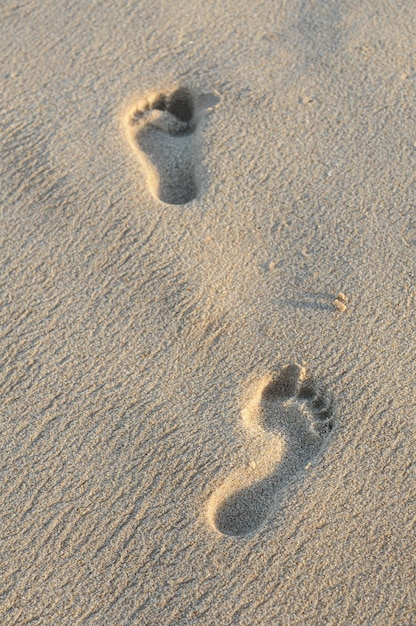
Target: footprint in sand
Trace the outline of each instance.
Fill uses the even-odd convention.
[[[196,168],[197,158],[197,130],[202,112],[213,107],[220,101],[216,94],[203,94],[195,95],[185,87],[178,87],[170,91],[150,93],[128,112],[125,121],[129,141],[144,167],[147,177],[148,185],[152,194],[161,201],[168,204],[186,204],[196,197],[199,187]]]
[[[208,506],[208,515],[211,525],[222,534],[237,537],[245,536],[257,530],[276,506],[286,485],[294,479],[316,455],[329,435],[334,425],[334,412],[332,395],[316,382],[305,368],[297,364],[289,364],[278,372],[269,374],[260,381],[255,394],[242,413],[244,426],[250,431],[262,452],[251,464],[250,468],[246,468],[230,476],[211,497]]]

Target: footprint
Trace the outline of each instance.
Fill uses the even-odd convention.
[[[252,434],[260,438],[261,455],[247,468],[234,474],[211,496],[208,507],[208,515],[211,525],[222,534],[235,537],[241,537],[252,533],[260,527],[277,504],[286,485],[296,477],[316,455],[329,435],[334,425],[334,412],[332,395],[316,382],[305,368],[297,364],[289,364],[277,372],[269,374],[262,379],[253,398],[242,412],[243,424]]]
[[[195,96],[186,87],[178,87],[170,91],[158,93],[154,92],[142,99],[127,115],[125,120],[128,138],[145,169],[149,188],[152,194],[161,201],[168,204],[186,204],[196,197],[199,187],[196,169],[197,153],[196,131],[203,110],[213,108],[220,100],[215,94],[202,94]]]

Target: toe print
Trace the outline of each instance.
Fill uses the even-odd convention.
[[[252,533],[262,526],[270,513],[274,509],[285,486],[296,477],[317,454],[333,428],[334,422],[334,414],[333,397],[323,386],[317,383],[305,368],[297,364],[290,364],[276,373],[269,374],[261,381],[253,398],[243,411],[243,422],[247,429],[257,434],[261,433],[268,443],[266,448],[270,457],[266,472],[259,476],[241,472],[227,480],[211,497],[208,508],[209,520],[216,530],[225,535],[237,537],[244,536]]]

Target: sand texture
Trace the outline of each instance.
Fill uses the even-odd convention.
[[[416,624],[415,577],[416,145],[416,1],[385,0],[133,1],[3,1],[0,8],[1,88],[0,347],[0,469],[0,626],[410,626]]]

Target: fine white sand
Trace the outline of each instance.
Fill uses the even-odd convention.
[[[414,625],[414,543],[416,164],[416,3],[412,0],[311,0],[111,2],[3,1],[1,7],[2,94],[0,263],[1,337],[1,624],[54,626],[311,625]]]

